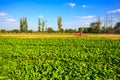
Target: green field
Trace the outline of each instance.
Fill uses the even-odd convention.
[[[0,37],[0,79],[5,80],[119,80],[120,78],[120,40],[107,39],[97,38],[81,37],[61,38],[18,38],[4,37]]]

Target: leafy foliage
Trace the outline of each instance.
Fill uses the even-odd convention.
[[[100,31],[100,22],[94,22],[90,24],[90,31],[94,33],[99,33]]]
[[[97,38],[96,39],[86,38],[63,38],[35,39],[29,39],[9,38],[2,38],[1,36],[0,41],[0,79],[4,79],[19,80],[31,80],[48,79],[52,80],[56,79],[65,80],[92,80],[108,80],[106,79],[113,80],[119,80],[120,78],[120,51],[120,40],[101,39]]]
[[[48,33],[54,32],[54,30],[50,27],[48,27],[47,30]]]
[[[116,29],[120,29],[120,22],[117,22],[114,28]]]
[[[20,31],[23,32],[27,32],[28,31],[28,27],[27,18],[25,17],[21,18],[20,19]]]

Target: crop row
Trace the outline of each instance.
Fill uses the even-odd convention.
[[[86,38],[63,38],[65,39],[59,38],[37,39],[29,39],[9,38],[0,38],[0,79],[25,80],[37,80],[41,79],[48,80],[75,80],[86,80],[84,79],[90,80],[90,79],[94,80],[112,79],[116,80],[120,78],[120,40],[102,39],[96,38],[98,39]]]

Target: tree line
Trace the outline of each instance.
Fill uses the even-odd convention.
[[[107,26],[107,18],[106,20],[106,24],[103,25],[105,26],[101,26],[102,22],[101,24],[101,21],[99,16],[96,22],[94,22],[90,23],[90,27],[80,27],[77,29],[63,29],[62,26],[62,18],[60,15],[57,19],[58,30],[56,32],[53,28],[52,30],[52,27],[47,27],[46,24],[47,21],[45,20],[40,20],[42,19],[38,18],[38,31],[29,30],[28,28],[28,24],[27,19],[26,17],[20,18],[20,29],[18,30],[19,29],[14,29],[10,31],[6,31],[5,29],[1,29],[0,32],[4,33],[7,32],[23,33],[25,33],[40,32],[38,33],[42,32],[43,34],[43,32],[52,33],[57,33],[55,32],[62,33],[73,33],[77,32],[90,33],[120,33],[120,22],[117,22],[113,28],[112,26],[112,22],[111,20],[111,25],[109,26]]]

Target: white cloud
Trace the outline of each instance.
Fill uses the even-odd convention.
[[[115,21],[119,20],[116,18],[111,19],[114,21]]]
[[[120,13],[120,9],[114,9],[116,10],[108,11],[108,13]]]
[[[5,19],[1,21],[3,22],[0,22],[0,29],[4,29],[8,30],[19,29],[19,22],[17,20],[10,18],[12,19]]]
[[[63,28],[67,28],[78,29],[80,27],[89,27],[90,23],[94,20],[87,20],[79,19],[77,20],[64,22],[63,26],[65,27]]]
[[[7,20],[6,18],[6,21],[11,23],[12,22],[16,22],[17,20],[12,18],[8,18]]]
[[[76,16],[78,17],[74,17],[77,18],[81,18],[81,16]]]
[[[70,1],[69,6],[73,8],[76,6],[76,3],[71,3]]]
[[[82,19],[92,19],[96,17],[96,15],[91,15],[87,16],[77,16],[73,18]]]
[[[87,6],[86,5],[82,5],[82,8],[86,8]]]
[[[45,16],[41,15],[37,17],[42,18]]]
[[[7,13],[1,12],[0,13],[0,17],[4,17],[8,15]]]
[[[86,19],[91,19],[97,17],[94,15],[90,15],[92,16],[84,16],[81,18]]]
[[[69,26],[69,28],[78,29],[80,27],[89,27],[92,22],[96,22],[97,19],[95,17],[97,16],[94,15],[92,16],[78,16],[74,17],[74,20],[64,22],[63,24],[64,28],[68,28]]]
[[[19,22],[7,13],[3,12],[0,12],[0,29],[3,29],[10,30],[18,28],[19,30]]]
[[[57,21],[57,18],[54,18],[51,20],[56,21]]]

